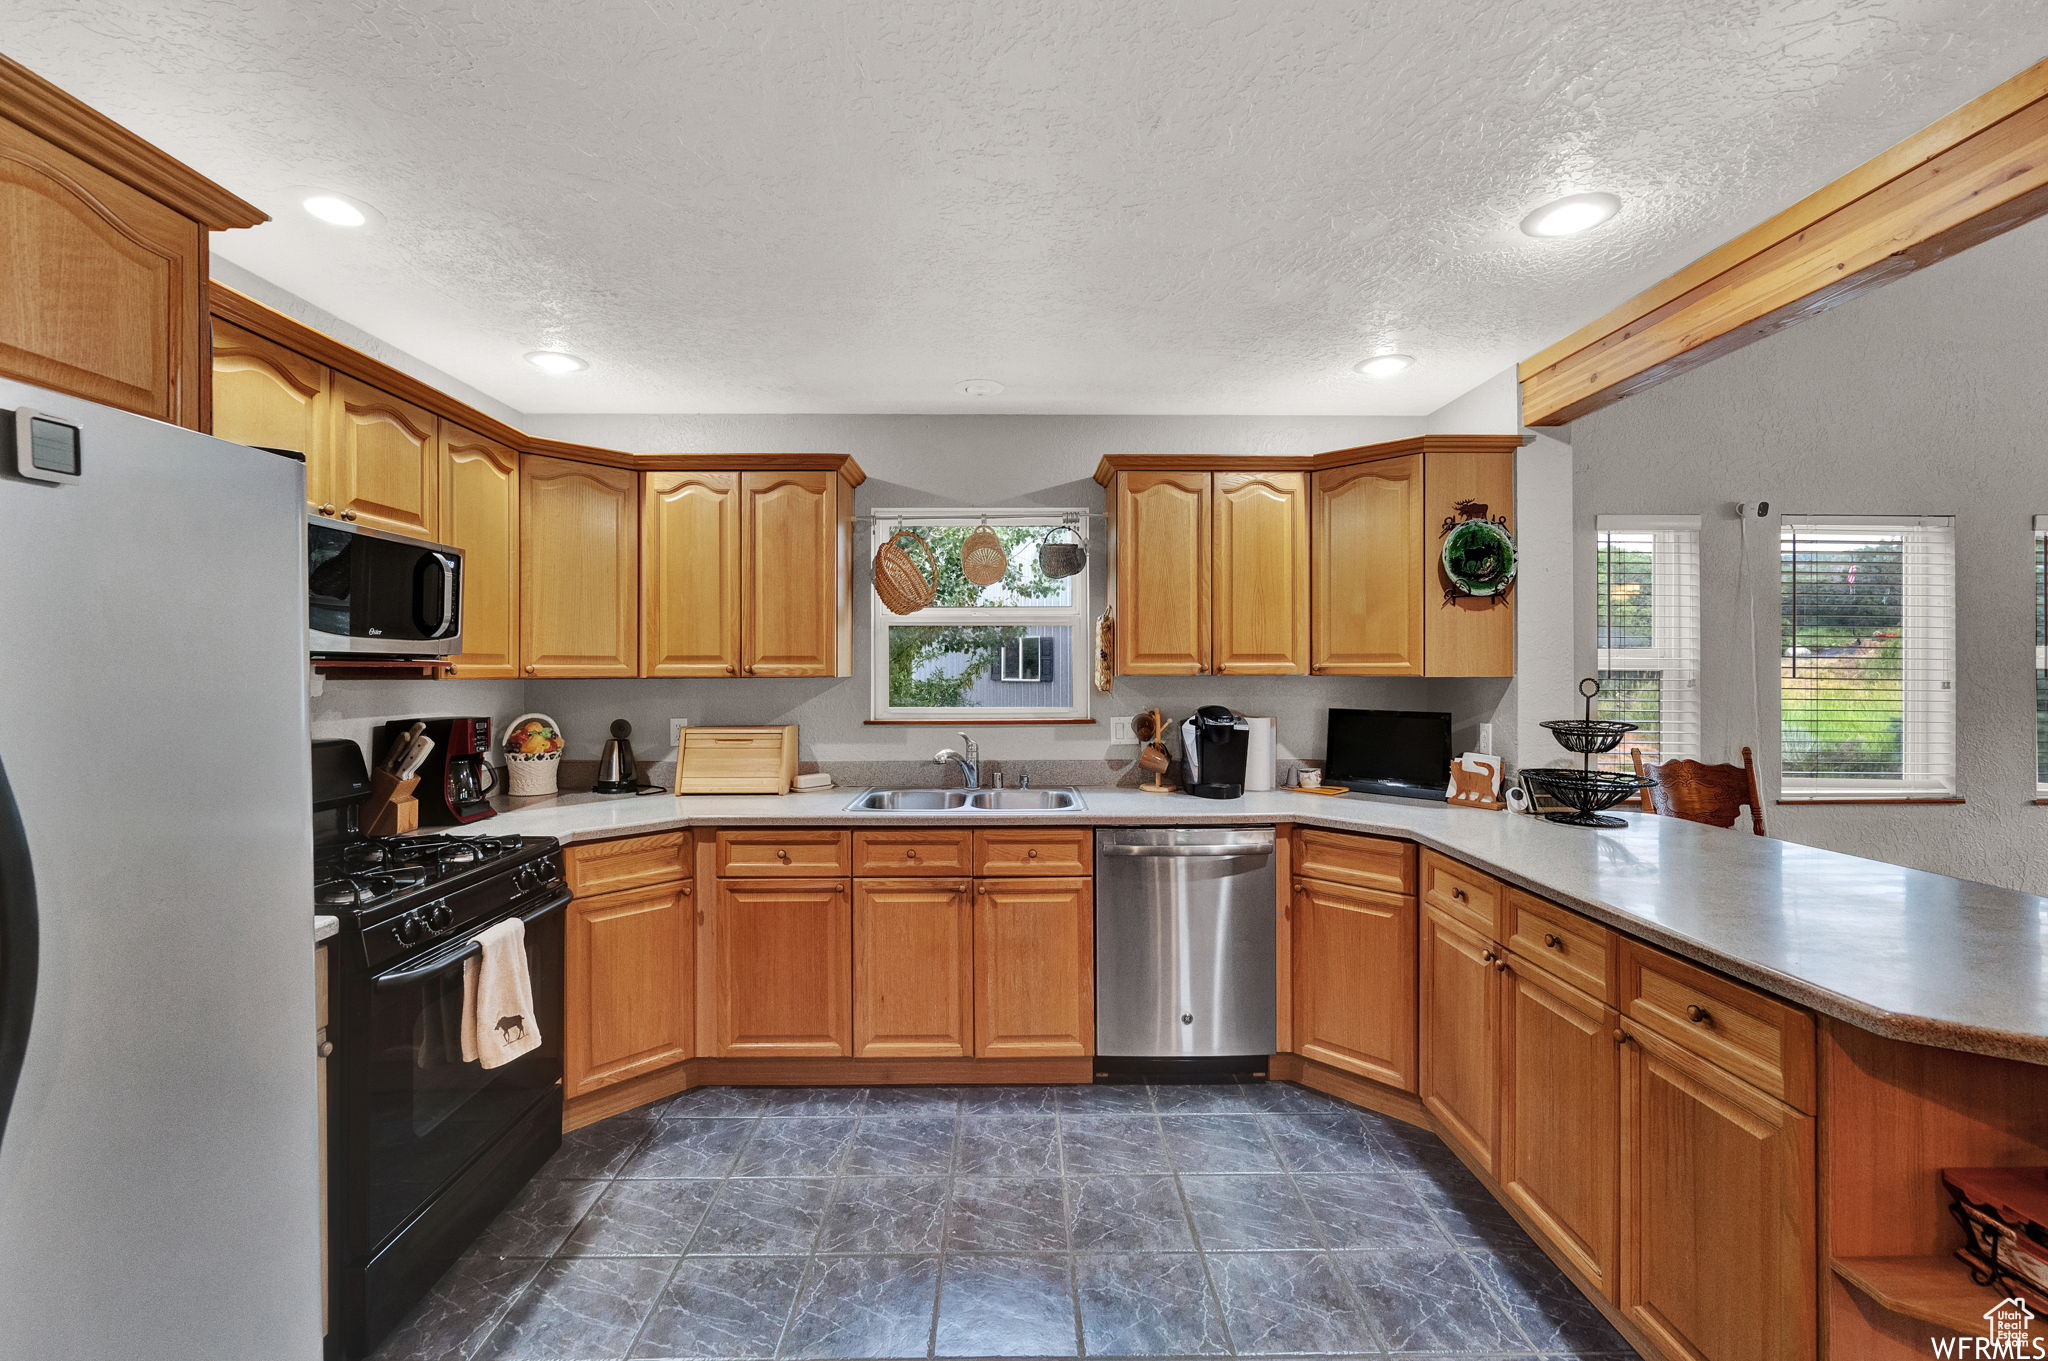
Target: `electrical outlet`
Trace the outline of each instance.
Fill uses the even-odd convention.
[[[688,720],[681,718],[671,718],[669,722],[669,747],[672,751],[679,746],[683,731],[688,725]]]
[[[1113,745],[1124,744],[1136,744],[1138,740],[1134,732],[1133,719],[1129,716],[1111,717],[1109,742]]]
[[[1479,725],[1478,750],[1480,754],[1493,755],[1493,747],[1494,725],[1489,722],[1484,722]]]

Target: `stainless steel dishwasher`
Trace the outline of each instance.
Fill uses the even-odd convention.
[[[1262,1071],[1276,1041],[1274,832],[1269,828],[1131,828],[1100,828],[1096,834],[1096,1015],[1098,1067],[1106,1073],[1164,1070],[1189,1075]]]

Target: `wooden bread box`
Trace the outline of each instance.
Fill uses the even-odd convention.
[[[796,773],[799,726],[793,724],[768,726],[692,727],[684,729],[679,748],[675,788],[677,795],[732,794],[780,794],[789,792]]]

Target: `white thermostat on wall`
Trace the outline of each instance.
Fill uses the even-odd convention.
[[[15,412],[14,433],[15,471],[23,478],[58,484],[78,481],[82,475],[82,435],[78,426],[23,406]]]

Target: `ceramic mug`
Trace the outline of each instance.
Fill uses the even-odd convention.
[[[1297,773],[1297,786],[1304,788],[1319,788],[1322,783],[1322,771],[1320,767],[1300,766]]]

